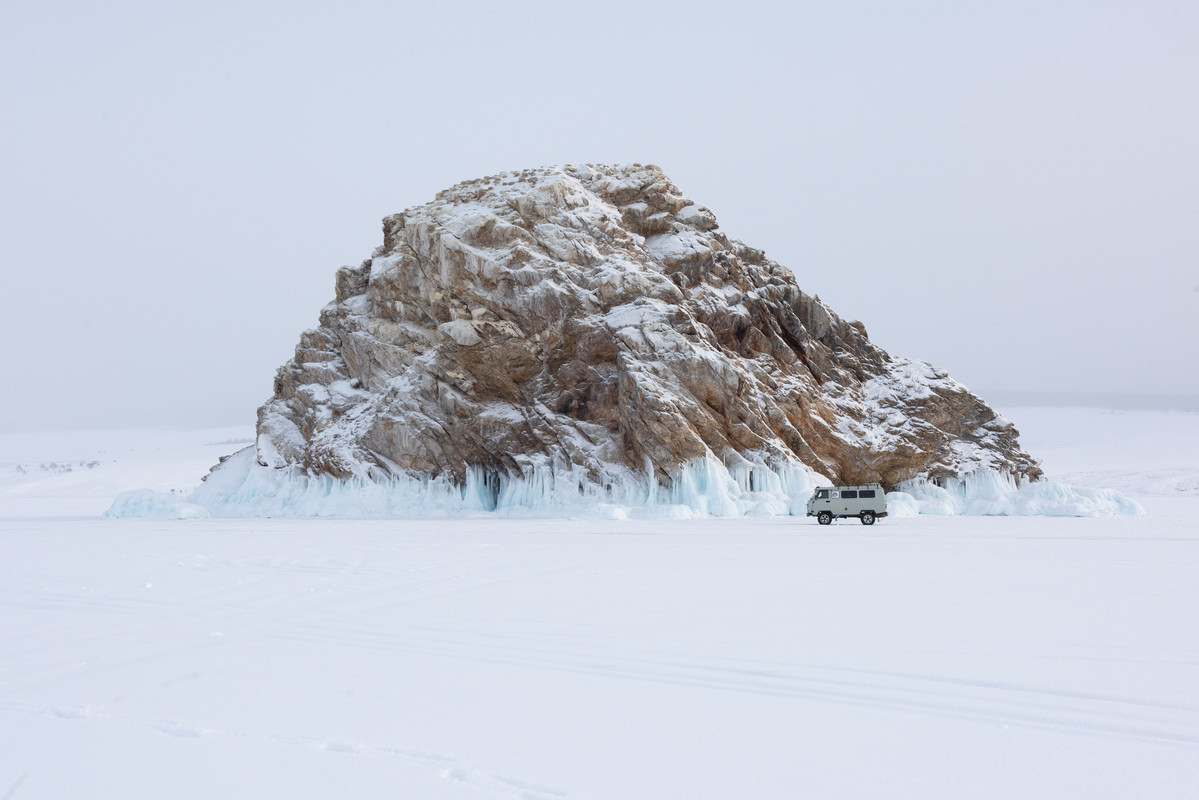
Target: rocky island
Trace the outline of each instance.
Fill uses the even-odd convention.
[[[1041,475],[1012,424],[939,368],[891,355],[871,343],[863,323],[845,320],[798,286],[793,272],[722,232],[712,211],[686,197],[656,165],[571,166],[506,173],[455,185],[427,203],[383,219],[383,243],[361,265],[337,270],[335,299],[321,311],[319,326],[302,334],[293,359],[278,369],[273,395],[259,411],[253,468],[336,482],[432,481],[444,488],[475,484],[494,501],[505,486],[550,484],[600,496],[638,484],[649,494],[676,491],[679,478],[716,470],[752,493],[800,473],[841,483],[937,481],[989,470],[1021,483]]]

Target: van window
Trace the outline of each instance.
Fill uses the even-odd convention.
[[[866,499],[871,499],[876,497],[875,490],[862,490],[858,493],[859,498]]]
[[[817,499],[828,499],[829,495],[829,490],[819,490],[816,495]]]
[[[843,499],[858,499],[858,492],[855,490],[844,490],[841,494]]]

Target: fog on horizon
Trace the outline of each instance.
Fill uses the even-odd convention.
[[[334,271],[368,257],[381,240],[379,221],[460,180],[552,163],[658,163],[686,195],[713,210],[726,234],[764,250],[843,317],[863,320],[874,343],[893,354],[931,361],[984,397],[1048,392],[1199,395],[1199,157],[1199,9],[1189,2],[968,4],[859,2],[780,9],[768,4],[358,4],[328,9],[264,3],[164,6],[8,3],[0,13],[0,219],[8,358],[0,431],[152,425],[193,426],[250,423],[300,336],[333,297]]]

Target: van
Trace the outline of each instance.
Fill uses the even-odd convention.
[[[856,517],[865,525],[872,525],[877,517],[887,517],[885,494],[882,485],[877,483],[862,485],[826,487],[818,488],[809,500],[807,506],[807,516],[815,516],[820,525],[829,525],[834,518],[847,518]]]

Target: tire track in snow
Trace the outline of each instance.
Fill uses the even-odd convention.
[[[475,631],[466,641],[428,629],[414,636],[413,631],[356,631],[308,624],[294,631],[273,633],[273,638],[316,644],[356,647],[374,651],[400,652],[524,668],[543,669],[576,674],[800,700],[819,701],[930,714],[992,724],[1020,726],[1186,746],[1199,746],[1199,708],[1185,704],[1164,703],[1106,694],[931,675],[875,671],[811,664],[784,665],[769,669],[626,657],[597,657],[594,652],[571,652],[561,648],[538,646],[541,637],[528,637],[532,643],[518,644],[509,636],[494,634],[492,644],[479,643],[488,635]]]

